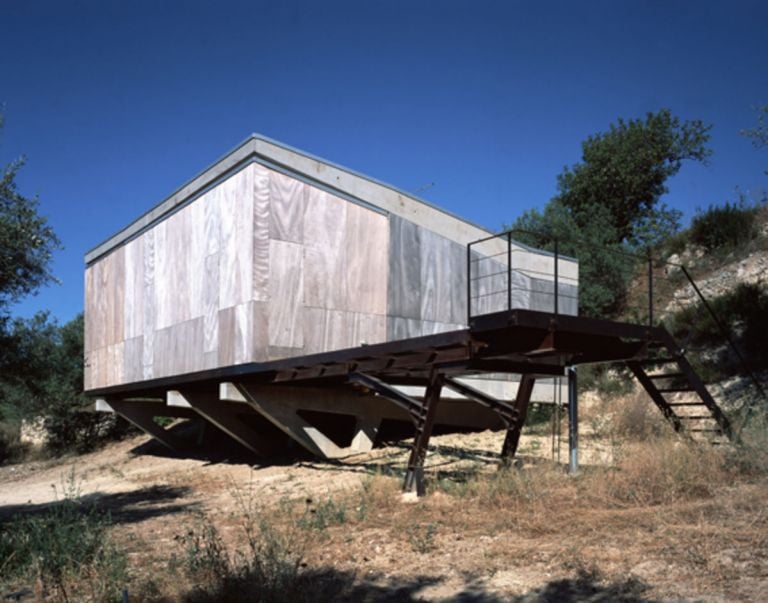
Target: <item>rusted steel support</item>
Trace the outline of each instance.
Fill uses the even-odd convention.
[[[509,466],[516,453],[518,446],[522,428],[526,420],[530,400],[535,382],[535,376],[528,374],[524,374],[521,379],[518,390],[515,402],[515,408],[517,415],[514,421],[508,427],[501,454],[502,466]]]
[[[507,427],[513,423],[517,415],[515,407],[505,402],[494,398],[477,389],[445,376],[444,381],[444,386],[464,396],[467,398],[490,409],[499,415]]]
[[[429,441],[432,431],[443,384],[443,377],[433,369],[429,378],[429,383],[426,390],[422,410],[419,417],[415,422],[416,426],[416,433],[407,466],[403,489],[404,493],[416,491],[417,496],[423,496],[425,492],[423,469]]]

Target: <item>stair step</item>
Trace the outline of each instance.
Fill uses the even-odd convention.
[[[698,402],[668,402],[667,404],[672,407],[682,406],[706,406],[705,402],[700,401]]]
[[[689,386],[680,386],[676,387],[658,388],[659,393],[669,393],[690,392],[694,392],[696,391]]]
[[[693,428],[692,428],[687,431],[693,432],[706,433],[715,433],[722,434],[722,430],[718,428],[718,429]]]
[[[678,418],[682,420],[698,420],[709,419],[714,420],[714,417],[711,415],[690,415],[686,416],[682,415],[678,415]]]
[[[667,379],[685,377],[685,373],[676,372],[678,373],[663,373],[647,374],[647,377],[651,379]]]

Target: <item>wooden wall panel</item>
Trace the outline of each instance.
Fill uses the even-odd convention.
[[[219,253],[214,253],[207,256],[204,261],[204,273],[205,285],[203,289],[203,349],[204,353],[217,352],[219,345],[219,289],[218,285],[219,281],[220,257]]]
[[[86,267],[84,277],[84,315],[86,319],[84,322],[84,350],[86,354],[90,351],[96,349],[96,339],[98,332],[98,319],[97,317],[96,290],[94,286],[94,276],[98,269],[99,264]]]
[[[352,203],[347,205],[346,220],[346,266],[347,276],[345,309],[351,311],[385,315],[387,311],[387,279],[389,244],[389,227],[387,217]]]
[[[165,294],[162,300],[167,307],[168,325],[183,323],[191,318],[190,295],[191,291],[190,274],[190,257],[192,252],[191,219],[189,206],[174,214],[166,221],[165,236],[165,250],[167,271],[164,275],[163,285]]]
[[[390,233],[388,305],[388,315],[416,319],[421,319],[421,277],[420,228],[415,224],[397,216],[390,215]]]
[[[269,297],[268,283],[269,279],[269,258],[270,172],[266,167],[254,164],[250,168],[253,172],[253,276],[253,293],[252,298],[257,301],[268,301]]]
[[[205,203],[193,203],[182,210],[189,214],[190,233],[188,246],[185,252],[187,256],[186,267],[188,271],[187,280],[189,284],[188,294],[188,307],[189,313],[187,319],[193,319],[203,317],[205,312],[205,303],[207,290],[206,281],[206,260],[207,256],[205,240],[206,234],[205,213]]]
[[[221,248],[219,280],[220,298],[220,308],[225,308],[249,301],[252,297],[253,287],[253,170],[243,169],[222,183],[213,191],[218,197],[220,224]]]
[[[390,216],[390,248],[389,257],[388,322],[387,331],[389,340],[428,334],[461,328],[466,322],[467,309],[466,290],[466,247],[396,216]]]
[[[144,290],[143,311],[142,371],[144,379],[153,379],[154,338],[157,322],[157,303],[155,291],[155,268],[156,264],[155,241],[157,229],[151,229],[142,235],[139,240],[142,242],[144,267],[143,272]]]
[[[270,296],[268,321],[269,345],[278,347],[303,348],[302,310],[303,306],[303,249],[301,245],[280,240],[270,240],[269,258],[270,262],[269,290]]]
[[[344,309],[346,301],[347,281],[346,259],[347,247],[346,242],[347,236],[346,221],[348,202],[323,191],[309,186],[307,196],[307,203],[305,215],[304,274],[304,302],[306,306],[319,308]]]
[[[126,340],[140,336],[143,332],[144,281],[143,276],[144,259],[143,257],[144,247],[141,239],[136,239],[125,245],[125,260],[124,335]]]
[[[270,239],[299,243],[303,243],[304,215],[306,185],[301,181],[271,170],[270,175],[270,198],[269,235]]]
[[[123,373],[123,380],[127,383],[138,382],[144,379],[142,358],[143,354],[143,336],[137,336],[126,340],[124,344]]]
[[[387,339],[388,270],[390,237],[388,217],[258,165],[247,166],[132,241],[89,267],[86,273],[87,342],[90,358],[86,382],[90,389],[218,367],[381,342]]]
[[[154,260],[154,281],[153,294],[155,323],[153,327],[157,330],[166,328],[172,324],[173,312],[172,296],[174,292],[172,258],[168,252],[167,237],[168,221],[163,221],[151,230],[154,236],[153,244]]]
[[[386,316],[309,307],[304,309],[303,315],[304,323],[304,353],[309,354],[332,350],[356,347],[364,344],[369,345],[386,341],[387,337],[387,321]]]

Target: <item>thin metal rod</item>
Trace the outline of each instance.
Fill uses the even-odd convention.
[[[467,323],[468,327],[470,324],[472,312],[471,313],[472,295],[471,288],[472,284],[471,275],[471,249],[472,243],[468,243],[467,248],[466,266],[467,272]]]
[[[507,261],[508,265],[507,274],[507,294],[508,310],[512,310],[512,279],[511,281],[512,273],[512,265],[511,242],[511,233],[507,233]]]
[[[569,432],[569,473],[574,476],[578,471],[578,402],[577,379],[576,371],[574,367],[568,367],[568,394]]]
[[[559,254],[558,241],[556,238],[554,241],[554,314],[557,316],[559,312],[558,296],[559,290],[558,282],[559,280],[558,267],[559,261],[558,263]]]
[[[648,253],[648,301],[649,305],[648,312],[648,322],[649,326],[653,327],[653,261],[649,248]]]

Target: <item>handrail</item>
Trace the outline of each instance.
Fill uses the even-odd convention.
[[[552,273],[554,302],[552,312],[555,317],[559,316],[560,282],[560,259],[578,261],[578,259],[560,254],[561,240],[550,233],[532,231],[524,229],[509,229],[500,233],[470,242],[467,246],[467,318],[469,324],[473,315],[472,308],[472,282],[506,273],[506,305],[508,310],[512,310],[512,291],[520,288],[512,286],[513,261],[512,248],[513,244],[533,253],[550,255],[555,259]],[[647,263],[648,295],[648,325],[654,327],[658,321],[654,312],[654,267],[677,267],[685,277],[703,306],[712,318],[718,330],[734,354],[744,374],[750,379],[760,396],[768,400],[768,395],[742,354],[727,327],[719,317],[696,283],[685,265],[653,257],[649,247],[644,256],[621,248],[608,247],[577,238],[567,240],[567,243],[575,248],[583,247],[624,256],[635,260],[637,266],[642,266],[641,261]],[[495,240],[506,245],[506,254],[502,252],[494,253],[492,257],[497,258],[500,264],[504,261],[499,258],[506,255],[507,267],[490,275],[479,275],[476,279],[472,279],[472,267],[473,263],[472,252],[476,246]],[[516,233],[536,237],[546,237],[554,249],[554,253],[533,248],[512,238]],[[504,290],[483,294],[486,296],[502,294]],[[753,412],[754,404],[749,404],[747,417]],[[486,256],[479,259],[491,259],[490,255],[478,253]]]

